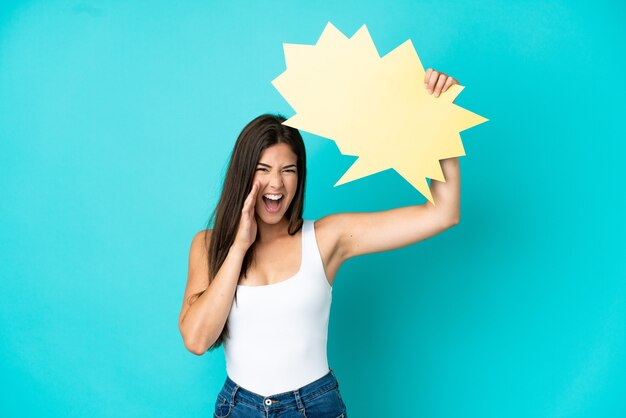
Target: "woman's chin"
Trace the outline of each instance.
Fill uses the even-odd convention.
[[[257,220],[266,225],[276,225],[281,223],[282,220],[283,222],[284,217],[274,217],[267,219],[269,218],[263,217],[259,217],[261,218]]]
[[[276,224],[280,222],[283,218],[285,214],[281,211],[276,213],[271,213],[267,212],[263,209],[260,210],[262,211],[256,211],[256,216],[257,220],[260,220],[267,224]]]

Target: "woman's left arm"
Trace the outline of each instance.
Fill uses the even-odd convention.
[[[409,206],[374,212],[347,212],[328,215],[316,222],[333,236],[341,262],[359,255],[391,250],[410,245],[435,235],[457,224],[460,218],[460,179],[459,158],[440,160],[445,182],[431,180],[430,189],[435,205],[428,201],[424,204]],[[437,97],[453,84],[459,84],[455,79],[435,70],[427,69],[424,87]]]
[[[460,213],[460,170],[458,157],[441,160],[441,166],[445,179],[445,183],[434,180],[431,180],[430,190],[437,207],[433,206],[428,200],[425,205],[430,209],[439,211],[454,220],[454,224],[459,223]],[[454,84],[459,84],[457,80],[445,74],[429,68],[425,73],[424,86],[430,94],[439,97],[441,93],[446,91]]]

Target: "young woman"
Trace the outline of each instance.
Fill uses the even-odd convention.
[[[327,362],[327,334],[333,282],[342,263],[355,256],[405,247],[441,232],[459,222],[460,175],[458,157],[440,161],[447,182],[431,181],[431,190],[437,207],[429,203],[374,212],[339,213],[326,216],[316,221],[303,219],[306,172],[305,146],[298,130],[281,124],[286,118],[266,114],[255,118],[241,132],[234,147],[219,202],[210,219],[215,219],[214,228],[197,232],[190,247],[188,279],[179,320],[179,328],[187,349],[198,356],[224,343],[227,373],[226,381],[217,396],[214,417],[309,417],[347,417],[346,408],[339,391],[337,378]],[[443,73],[428,69],[425,76],[425,88],[437,97],[457,81]]]

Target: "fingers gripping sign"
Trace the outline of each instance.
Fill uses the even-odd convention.
[[[424,86],[428,91],[430,95],[434,93],[434,97],[438,97],[443,92],[447,91],[451,85],[460,83],[457,80],[445,74],[446,73],[439,72],[431,68],[428,68],[425,73]]]

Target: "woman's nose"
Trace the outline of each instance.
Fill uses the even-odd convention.
[[[282,177],[279,172],[274,174],[272,174],[269,181],[269,185],[277,189],[281,188],[283,184]]]

